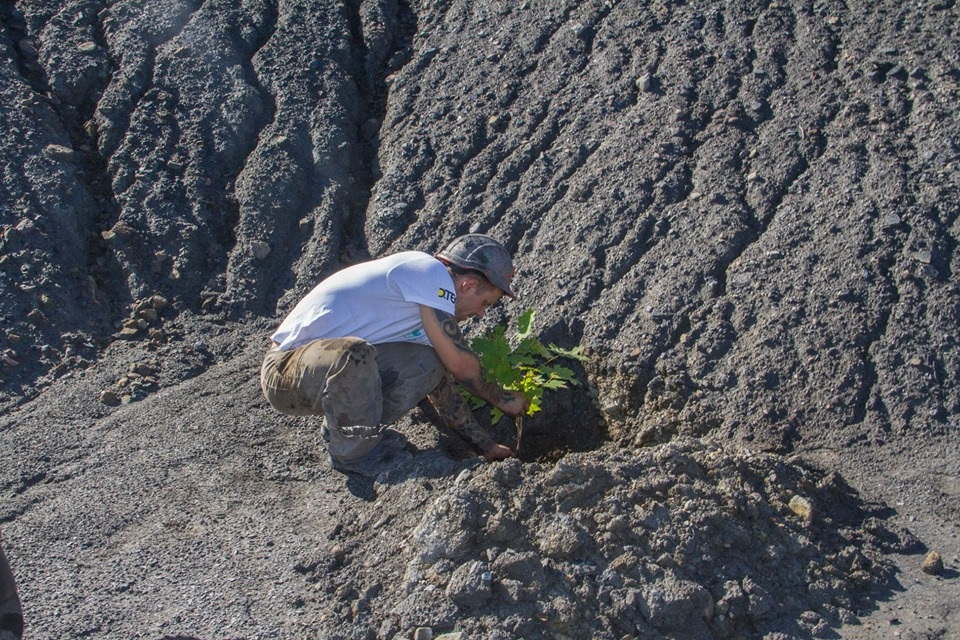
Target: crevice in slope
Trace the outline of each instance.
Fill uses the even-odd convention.
[[[176,39],[202,5],[199,1],[179,3],[179,11],[163,16],[168,22],[157,20],[151,24],[158,30],[142,41],[136,40],[139,47],[132,50],[111,47],[111,35],[116,37],[116,45],[128,42],[124,36],[131,17],[124,13],[114,15],[115,8],[101,11],[95,24],[98,41],[107,53],[110,70],[109,80],[96,93],[89,96],[89,111],[83,113],[83,131],[89,136],[91,184],[100,205],[95,235],[91,237],[88,262],[96,283],[108,287],[107,297],[124,312],[130,296],[115,247],[111,243],[111,238],[117,238],[116,231],[123,233],[122,208],[118,200],[135,180],[135,169],[116,160],[115,155],[128,138],[136,111],[156,88],[157,51],[161,44]],[[155,17],[139,16],[144,20]]]
[[[359,108],[354,121],[356,143],[353,147],[352,177],[355,181],[350,190],[347,218],[344,222],[341,255],[348,256],[351,261],[371,257],[366,235],[366,216],[373,188],[379,177],[379,130],[383,123],[389,92],[387,77],[411,60],[413,42],[418,26],[417,17],[407,0],[395,0],[374,6],[365,4],[362,0],[354,0],[347,10],[347,16],[350,26],[354,59],[351,74],[358,94]]]
[[[0,20],[10,39],[17,68],[20,74],[37,94],[46,95],[50,89],[49,80],[45,71],[38,61],[38,53],[35,46],[31,42],[25,19],[21,11],[14,6],[0,6]]]
[[[211,227],[211,234],[224,255],[224,273],[238,244],[238,234],[242,233],[241,206],[236,192],[237,182],[243,172],[250,157],[263,142],[263,134],[276,121],[278,110],[277,99],[264,84],[253,61],[257,54],[271,39],[276,33],[279,16],[276,2],[265,4],[255,24],[231,25],[227,35],[229,40],[240,52],[240,64],[243,79],[248,86],[252,87],[262,108],[253,124],[254,130],[242,140],[242,145],[237,153],[238,163],[221,176],[223,187],[219,195],[215,196],[220,211],[224,212],[220,224]],[[232,306],[234,312],[242,311],[239,306]],[[171,138],[178,140],[182,137],[178,135]],[[246,31],[241,27],[249,27]]]
[[[863,423],[867,418],[872,401],[882,406],[883,402],[877,388],[879,381],[879,369],[874,351],[875,345],[881,342],[887,335],[891,318],[894,310],[900,302],[900,296],[894,279],[890,273],[896,262],[896,254],[892,249],[885,252],[877,260],[878,275],[883,279],[888,298],[881,307],[882,311],[876,325],[868,335],[866,343],[863,348],[865,371],[864,380],[854,399],[852,423]],[[888,421],[886,428],[890,426]]]

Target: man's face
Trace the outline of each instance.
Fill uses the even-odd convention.
[[[487,282],[483,282],[471,277],[462,278],[455,304],[455,318],[459,323],[472,317],[482,318],[486,310],[501,299],[504,294],[500,289]]]

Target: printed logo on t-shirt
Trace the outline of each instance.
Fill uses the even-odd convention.
[[[446,290],[443,288],[439,288],[438,297],[445,299],[455,304],[456,296],[454,292]]]

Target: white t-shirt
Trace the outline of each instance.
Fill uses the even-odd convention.
[[[416,251],[408,251],[348,267],[325,279],[303,298],[283,321],[272,337],[281,350],[290,350],[317,339],[354,336],[373,344],[392,342],[411,342],[431,345],[422,325],[419,305],[425,305],[455,315],[455,294],[454,283],[445,266],[431,255]]]

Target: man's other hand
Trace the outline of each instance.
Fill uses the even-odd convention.
[[[512,417],[519,417],[525,414],[530,405],[530,401],[522,393],[510,391],[503,394],[503,401],[497,406],[503,413]]]
[[[485,459],[489,462],[492,462],[509,458],[514,456],[515,452],[511,449],[501,444],[495,444],[487,450],[484,454]]]

